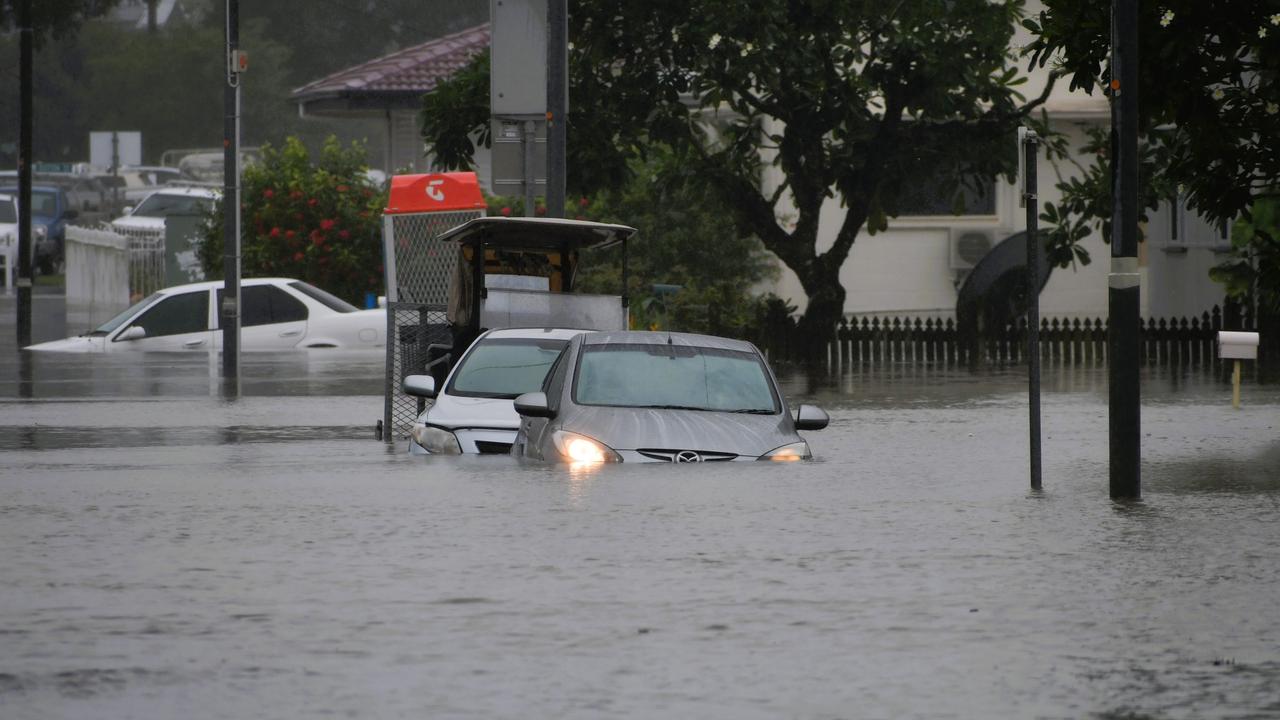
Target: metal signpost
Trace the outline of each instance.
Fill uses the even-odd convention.
[[[1040,244],[1038,238],[1038,189],[1037,182],[1039,138],[1035,132],[1022,126],[1019,130],[1023,156],[1023,188],[1022,201],[1026,209],[1026,258],[1027,308],[1027,353],[1029,365],[1029,421],[1030,483],[1033,490],[1042,490],[1040,387],[1039,316],[1039,287]]]
[[[240,281],[241,277],[239,167],[240,121],[240,73],[247,68],[247,61],[238,46],[238,0],[226,0],[226,86],[224,90],[224,187],[223,202],[224,210],[224,296],[219,310],[223,335],[223,393],[229,397],[239,397],[240,339]]]

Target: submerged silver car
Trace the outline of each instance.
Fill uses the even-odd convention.
[[[522,420],[511,451],[514,456],[562,462],[697,462],[759,460],[788,461],[811,458],[810,447],[796,430],[818,430],[829,424],[826,412],[812,405],[800,405],[793,418],[763,355],[749,342],[712,336],[654,331],[583,334],[573,339],[547,376],[541,390],[520,395],[513,403]]]

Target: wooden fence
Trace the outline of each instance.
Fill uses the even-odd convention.
[[[859,317],[842,320],[827,350],[826,362],[840,365],[871,364],[1011,365],[1026,362],[1026,321],[978,337],[962,336],[953,319]],[[1147,319],[1141,320],[1141,361],[1145,364],[1211,368],[1217,363],[1216,336],[1225,327],[1222,311],[1216,307],[1198,317]],[[1042,362],[1076,366],[1106,365],[1108,322],[1102,319],[1044,319],[1040,322],[1039,345]],[[774,360],[798,360],[794,323],[773,323],[760,334],[759,341]],[[1277,332],[1264,333],[1258,365],[1280,356]],[[1231,329],[1255,330],[1253,317],[1231,317],[1226,326]]]

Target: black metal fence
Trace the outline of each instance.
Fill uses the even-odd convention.
[[[953,319],[934,318],[864,317],[842,319],[825,356],[817,360],[840,365],[871,364],[1011,365],[1026,362],[1026,321],[981,333],[962,333]],[[1246,315],[1224,319],[1222,309],[1216,307],[1198,317],[1143,319],[1141,323],[1143,364],[1212,368],[1217,362],[1216,335],[1222,329],[1257,331],[1255,319]],[[1040,324],[1039,345],[1042,362],[1076,366],[1106,365],[1107,356],[1107,320],[1044,318]],[[755,339],[773,360],[797,361],[800,344],[794,322],[774,320],[759,330]],[[1280,332],[1263,332],[1258,362],[1260,367],[1280,357]]]

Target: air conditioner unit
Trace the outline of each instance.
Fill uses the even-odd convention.
[[[960,228],[951,228],[949,240],[949,247],[950,267],[954,270],[970,270],[994,247],[996,243],[994,230],[988,229]]]

